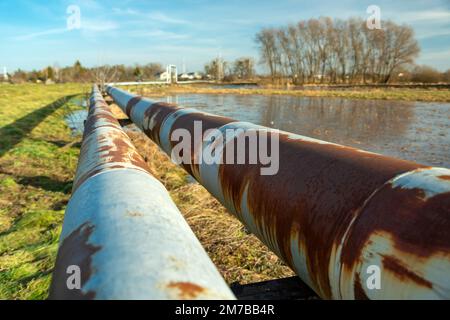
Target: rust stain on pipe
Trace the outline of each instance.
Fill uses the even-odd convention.
[[[133,146],[125,132],[121,128],[117,120],[108,105],[102,100],[94,101],[95,107],[90,108],[88,118],[86,122],[83,140],[84,141],[80,153],[79,164],[84,164],[77,169],[76,179],[74,183],[73,192],[85,181],[91,177],[108,170],[123,168],[132,168],[148,172],[149,170],[148,166]],[[107,130],[101,131],[102,128]]]
[[[94,230],[94,226],[85,223],[73,232],[65,239],[60,247],[56,262],[56,266],[66,266],[66,268],[55,268],[53,275],[52,283],[49,296],[50,299],[71,300],[91,300],[95,298],[95,292],[91,291],[84,293],[80,290],[69,290],[66,284],[68,277],[66,270],[67,267],[72,265],[80,267],[81,287],[85,285],[92,275],[94,271],[91,266],[92,256],[101,249],[101,247],[89,244],[89,239]]]
[[[382,185],[393,176],[422,167],[416,164],[400,160],[390,159],[379,155],[369,154],[362,158],[355,149],[331,145],[325,145],[290,139],[285,135],[280,140],[280,163],[280,170],[276,177],[259,175],[260,166],[254,165],[221,165],[220,170],[220,180],[226,199],[232,202],[237,212],[241,211],[242,197],[246,188],[248,196],[246,202],[266,243],[273,249],[278,248],[283,259],[290,267],[294,267],[291,251],[291,234],[297,234],[300,240],[299,247],[304,248],[309,272],[319,294],[325,298],[331,298],[331,289],[329,283],[328,271],[332,249],[342,238],[361,203],[370,196],[373,191]],[[362,234],[369,232],[362,229]]]
[[[197,298],[200,294],[204,292],[205,290],[204,288],[196,284],[188,282],[173,282],[168,285],[168,288],[178,290],[178,294],[180,299],[185,300],[191,300]]]

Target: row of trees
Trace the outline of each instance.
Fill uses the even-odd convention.
[[[131,81],[152,80],[156,79],[156,75],[163,71],[162,65],[158,63],[151,63],[144,65],[127,66],[123,65],[104,66],[91,68],[84,67],[80,61],[76,61],[72,66],[60,68],[57,65],[53,66],[49,66],[43,70],[27,72],[19,69],[10,77],[13,82],[18,83],[31,81],[29,82],[91,82],[95,81],[99,82],[118,81]]]
[[[61,68],[57,66],[49,66],[43,70],[27,72],[19,69],[9,78],[15,83],[28,82],[91,82],[95,81],[99,83],[110,82],[136,81],[157,80],[157,75],[165,71],[160,63],[151,63],[144,65],[124,66],[126,65],[106,65],[98,67],[88,68],[83,66],[80,61],[76,61],[72,66]],[[205,65],[204,78],[228,81],[237,80],[245,80],[252,79],[255,75],[255,68],[254,59],[247,57],[242,57],[230,63],[220,58],[215,59]]]
[[[384,21],[381,29],[369,30],[366,25],[366,21],[358,18],[353,18],[346,20],[332,19],[328,17],[322,17],[318,19],[311,19],[281,28],[265,28],[256,35],[255,40],[260,52],[261,62],[266,65],[273,80],[291,77],[294,83],[364,83],[368,82],[377,83],[387,83],[402,66],[413,63],[420,50],[411,27],[403,25],[398,25],[391,21]]]
[[[436,83],[441,82],[450,83],[450,69],[444,72],[441,72],[429,66],[424,65],[422,66],[415,66],[411,68],[403,70],[397,75],[395,80],[398,82],[405,82],[426,83]]]

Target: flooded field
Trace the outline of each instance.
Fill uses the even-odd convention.
[[[409,160],[415,161],[426,165],[450,167],[450,103],[432,103],[376,100],[356,100],[333,98],[313,98],[282,96],[241,95],[212,95],[189,94],[185,95],[175,95],[154,99],[203,110],[209,112],[259,124],[315,138]]]

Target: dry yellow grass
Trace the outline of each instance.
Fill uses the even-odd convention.
[[[301,97],[329,97],[355,99],[386,100],[420,101],[437,102],[450,102],[450,90],[446,89],[430,89],[390,88],[355,88],[343,90],[322,89],[318,90],[309,89],[301,90],[291,90],[275,88],[225,88],[196,85],[173,85],[171,86],[131,86],[126,89],[137,94],[147,96],[160,96],[170,94],[227,94],[250,95],[285,95]]]

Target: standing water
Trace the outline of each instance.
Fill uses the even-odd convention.
[[[374,100],[356,100],[336,98],[315,98],[284,96],[239,95],[205,95],[192,94],[188,95],[174,95],[156,99],[221,115],[315,138],[399,158],[418,162],[426,165],[450,167],[450,103],[432,103]]]
[[[65,117],[65,120],[72,133],[72,136],[78,136],[83,134],[84,130],[84,123],[87,118],[89,112],[85,109],[81,110],[75,111],[69,114]],[[78,106],[86,108],[87,104],[86,100],[80,99],[82,100],[74,100],[72,101],[73,103],[78,105]]]

